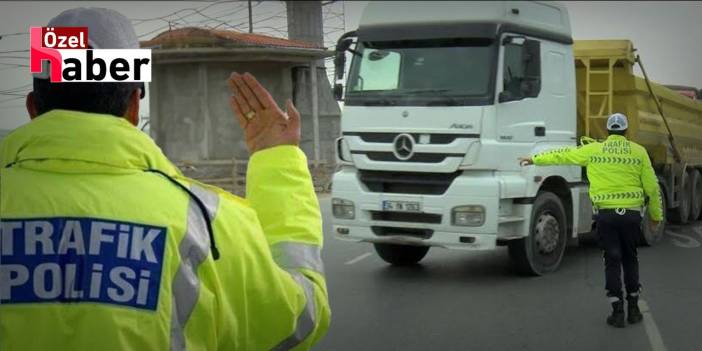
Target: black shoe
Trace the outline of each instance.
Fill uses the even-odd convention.
[[[612,305],[613,310],[611,315],[607,319],[607,324],[608,324],[614,327],[620,328],[624,328],[626,325],[625,321],[625,317],[623,305],[623,300],[618,300],[620,301],[613,302]]]
[[[632,295],[627,297],[628,306],[627,321],[631,324],[635,324],[641,322],[643,318],[642,314],[639,309],[638,304],[638,296],[633,297]]]

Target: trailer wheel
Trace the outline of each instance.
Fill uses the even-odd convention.
[[[642,222],[641,238],[640,238],[639,242],[641,246],[654,246],[660,242],[664,235],[667,218],[666,219],[667,202],[665,197],[665,193],[662,188],[660,190],[662,206],[663,219],[659,225],[656,231],[652,231],[649,222],[650,217],[646,209]]]
[[[689,175],[686,171],[683,175],[683,189],[680,194],[680,200],[677,208],[670,209],[668,214],[668,218],[674,223],[679,224],[683,224],[687,223],[690,218],[692,184]]]
[[[702,219],[702,176],[698,169],[692,169],[689,175],[692,190],[691,193],[691,207],[689,219],[693,221],[698,219]]]
[[[377,243],[374,246],[377,253],[383,260],[391,264],[400,266],[416,264],[423,259],[429,250],[429,246],[421,246],[401,245]]]
[[[540,192],[537,196],[532,211],[530,232],[528,237],[510,241],[508,245],[509,254],[515,267],[520,273],[530,275],[542,275],[557,270],[565,250],[567,238],[567,231],[566,214],[560,198],[551,192]]]

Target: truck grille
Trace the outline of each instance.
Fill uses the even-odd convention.
[[[359,170],[359,179],[371,192],[384,193],[416,194],[429,195],[440,195],[445,193],[452,183],[455,178],[459,176],[462,172],[458,171],[451,173],[434,173],[400,172],[377,171]]]
[[[432,163],[439,163],[444,161],[448,157],[464,157],[464,154],[429,153],[416,153],[410,158],[406,160],[401,160],[395,157],[395,155],[391,152],[367,151],[352,151],[353,154],[365,154],[370,160],[374,161],[397,162],[409,162]]]
[[[412,228],[388,227],[375,226],[371,226],[371,229],[375,235],[380,236],[388,236],[397,235],[410,236],[419,238],[424,239],[430,239],[434,232],[435,231],[430,229]]]
[[[387,133],[365,132],[344,132],[343,136],[359,136],[363,142],[378,143],[392,143],[397,135],[401,133]],[[479,138],[480,134],[440,134],[418,133],[409,133],[415,141],[419,140],[421,134],[430,134],[430,144],[449,144],[459,138]]]
[[[419,223],[440,224],[443,216],[438,214],[424,213],[395,212],[385,211],[370,211],[372,220],[381,221],[408,222]]]

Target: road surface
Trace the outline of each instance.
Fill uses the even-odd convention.
[[[325,244],[323,255],[332,311],[332,324],[328,333],[315,349],[335,351],[354,350],[516,350],[563,351],[620,350],[655,351],[702,350],[702,221],[683,226],[669,226],[665,238],[657,247],[639,249],[641,277],[643,292],[642,299],[648,308],[643,323],[620,329],[611,328],[604,323],[610,308],[604,296],[604,276],[601,250],[593,246],[568,248],[559,271],[539,278],[519,276],[510,265],[506,248],[488,252],[467,252],[432,248],[419,265],[408,267],[391,267],[378,257],[370,244],[358,244],[338,240],[332,236],[329,195],[322,195],[320,199],[325,223]]]

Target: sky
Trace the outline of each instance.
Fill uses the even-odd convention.
[[[0,6],[0,101],[0,130],[13,129],[29,121],[24,105],[24,98],[32,82],[28,66],[28,36],[21,33],[27,33],[30,26],[42,26],[63,10],[79,6],[111,8],[124,14],[131,19],[141,39],[148,39],[168,28],[169,24],[174,27],[196,24],[215,26],[226,29],[248,30],[246,1],[129,1],[125,2],[111,1],[54,1],[49,2],[21,1],[9,2],[1,1]],[[702,13],[702,2],[654,1],[635,2],[625,1],[563,1],[569,11],[574,39],[631,39],[642,58],[650,78],[654,81],[665,84],[689,85],[702,88]],[[254,31],[272,35],[285,36],[284,4],[279,1],[254,1]],[[336,6],[334,11],[344,10],[343,22],[329,15],[328,27],[339,27],[341,22],[347,31],[355,29],[367,1],[346,1]],[[340,30],[326,30],[331,41],[344,31]],[[148,115],[148,98],[142,101],[141,115]]]

